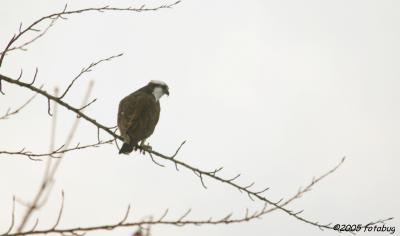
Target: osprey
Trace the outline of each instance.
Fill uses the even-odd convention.
[[[119,104],[118,117],[118,126],[120,133],[124,140],[124,143],[119,152],[119,153],[128,154],[135,150],[139,149],[152,148],[145,145],[145,140],[152,134],[159,119],[160,111],[160,106],[159,99],[165,94],[169,95],[169,88],[165,82],[161,81],[151,80],[148,84],[122,99]],[[137,144],[141,141],[140,145]]]

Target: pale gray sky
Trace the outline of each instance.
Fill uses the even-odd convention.
[[[380,1],[374,0],[300,1],[290,0],[270,1],[262,0],[240,1],[235,0],[201,1],[186,0],[174,8],[150,13],[95,13],[73,16],[56,24],[47,35],[30,46],[27,52],[12,52],[6,59],[0,73],[11,76],[18,76],[20,68],[24,68],[24,80],[30,80],[37,66],[39,70],[36,85],[45,84],[45,90],[52,91],[55,85],[63,89],[79,71],[93,61],[123,52],[124,56],[102,65],[76,83],[66,100],[76,106],[80,103],[89,80],[95,81],[93,95],[99,99],[87,113],[108,126],[115,125],[117,106],[120,99],[155,78],[169,83],[171,95],[161,99],[162,111],[160,121],[150,141],[154,149],[167,154],[172,153],[182,140],[189,140],[177,158],[207,170],[224,165],[223,177],[243,173],[239,183],[248,184],[255,180],[257,188],[272,187],[266,196],[274,200],[290,196],[316,176],[333,167],[344,155],[348,158],[343,167],[290,207],[296,210],[304,209],[303,217],[327,223],[357,224],[399,215],[400,98],[400,2],[394,0]],[[122,217],[128,203],[133,205],[132,220],[148,215],[161,215],[166,208],[170,208],[170,218],[178,217],[192,207],[191,218],[219,217],[233,211],[237,217],[243,215],[246,208],[257,209],[262,203],[251,201],[236,190],[207,179],[208,189],[204,190],[196,176],[185,170],[177,172],[172,164],[163,169],[141,155],[119,156],[115,147],[111,145],[92,150],[66,155],[57,175],[57,181],[48,203],[37,216],[40,220],[39,228],[54,223],[57,214],[61,188],[66,192],[65,209],[61,226],[89,225],[116,222]],[[206,235],[212,236],[265,235],[338,235],[334,232],[321,232],[282,213],[274,212],[260,220],[229,226],[182,227],[157,226],[153,230],[153,236]],[[49,147],[50,118],[47,114],[47,101],[39,96],[28,108],[11,119],[0,122],[0,150],[17,150],[23,148],[44,153]],[[24,200],[32,199],[42,176],[44,163],[0,156],[0,230],[6,229],[10,220],[11,202],[13,194]],[[25,26],[42,16],[63,9],[64,1],[3,0],[0,4],[0,44],[3,48],[22,21]],[[24,102],[31,94],[24,89],[2,82],[6,96],[0,96],[0,114]],[[123,6],[157,5],[166,1],[75,1],[68,1],[70,9],[104,5]],[[62,144],[75,116],[61,108],[58,128],[57,143]],[[83,120],[74,142],[88,143],[96,142],[96,128]],[[112,232],[96,232],[88,235],[129,235],[133,230],[124,230]],[[400,227],[399,220],[395,219],[387,225]],[[365,235],[386,235],[382,233],[365,233]],[[24,207],[18,206],[17,213],[21,213]]]

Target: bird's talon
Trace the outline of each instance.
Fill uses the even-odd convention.
[[[148,142],[145,146],[147,150],[153,151],[152,150],[152,145],[151,147],[149,143]]]
[[[146,154],[146,151],[151,151],[152,149],[152,147],[148,144],[144,145],[146,144],[141,144],[139,148],[140,148],[140,153],[144,155]]]

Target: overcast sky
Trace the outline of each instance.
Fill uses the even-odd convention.
[[[338,0],[334,1],[304,0],[198,1],[186,0],[173,8],[147,13],[92,13],[72,16],[66,21],[60,21],[42,38],[30,46],[26,52],[14,51],[7,56],[0,72],[14,78],[24,69],[23,81],[30,81],[37,66],[39,71],[35,86],[44,84],[47,91],[52,92],[56,86],[63,90],[80,70],[94,61],[121,53],[125,56],[103,64],[77,82],[64,100],[79,107],[90,79],[95,82],[92,95],[98,99],[86,113],[107,126],[115,126],[118,103],[125,96],[154,79],[163,80],[169,85],[171,96],[161,98],[161,117],[155,132],[149,140],[154,149],[165,154],[173,153],[183,140],[188,140],[177,158],[205,170],[211,170],[223,166],[222,176],[229,178],[242,173],[238,183],[246,185],[256,181],[256,189],[271,187],[265,196],[275,201],[293,195],[300,186],[308,184],[312,177],[322,174],[338,163],[344,155],[348,158],[342,167],[288,208],[295,210],[304,209],[303,217],[324,223],[361,224],[387,217],[398,217],[400,210],[399,168],[400,142],[400,2],[393,0]],[[253,202],[233,188],[205,178],[208,189],[203,189],[198,178],[187,170],[176,171],[174,166],[169,164],[164,168],[157,166],[147,157],[134,153],[129,156],[120,156],[114,144],[68,154],[61,164],[52,193],[47,205],[33,218],[40,217],[39,229],[54,224],[59,206],[61,189],[65,191],[64,215],[60,226],[87,226],[116,222],[122,218],[128,204],[133,206],[131,222],[147,215],[159,216],[169,207],[170,219],[178,218],[189,208],[193,209],[188,218],[217,218],[232,212],[238,217],[243,216],[247,207],[255,211],[263,205],[259,202]],[[225,226],[184,227],[158,226],[152,229],[153,236],[169,236],[310,235],[338,235],[334,232],[323,232],[278,211],[249,223]],[[38,96],[28,108],[12,118],[0,121],[0,150],[18,150],[23,147],[36,152],[48,152],[51,120],[47,113],[47,100]],[[45,163],[0,155],[0,229],[5,231],[11,219],[12,195],[27,201],[32,199],[41,179]],[[24,27],[44,15],[62,10],[65,1],[1,0],[0,5],[0,44],[3,49],[22,21]],[[32,95],[28,90],[2,82],[6,96],[0,96],[0,116],[10,107],[17,107]],[[75,1],[68,1],[69,9],[105,6],[154,6],[171,1]],[[60,108],[57,130],[57,146],[63,143],[75,117],[72,113]],[[83,119],[73,143],[89,144],[97,141],[97,129]],[[87,235],[130,235],[135,229],[124,229],[111,232],[95,232]],[[399,219],[386,224],[400,229]],[[17,217],[24,211],[23,206],[17,205]],[[364,235],[385,235],[385,233],[367,233]],[[105,140],[109,138],[104,132],[100,137]]]

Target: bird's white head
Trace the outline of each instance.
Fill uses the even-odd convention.
[[[151,80],[148,85],[149,86],[151,86],[152,90],[152,94],[153,94],[157,102],[164,94],[170,95],[169,94],[169,89],[168,85],[164,82],[159,80]]]

